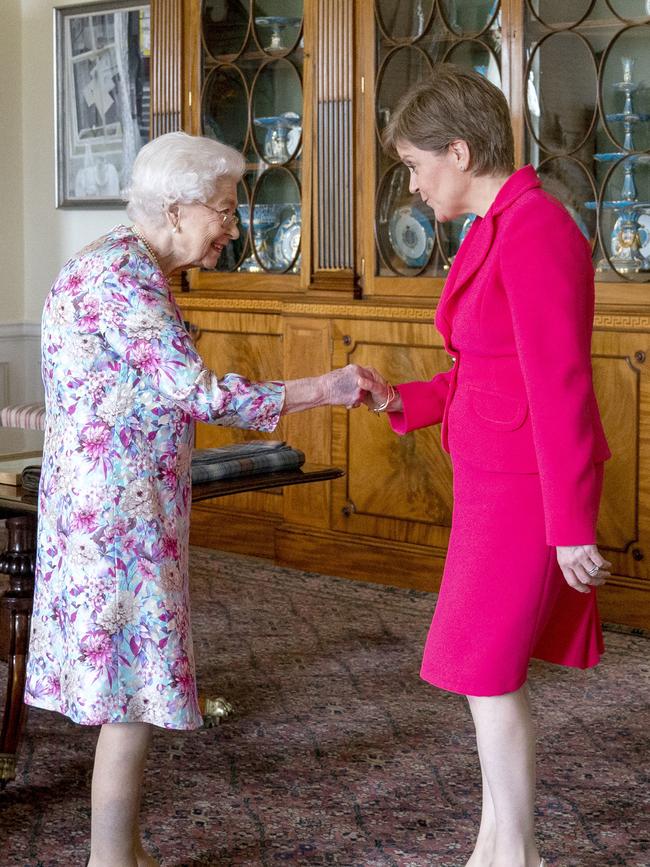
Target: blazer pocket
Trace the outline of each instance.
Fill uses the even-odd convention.
[[[494,392],[486,391],[474,386],[469,386],[471,407],[475,415],[486,425],[496,430],[507,431],[513,431],[522,426],[528,414],[528,406],[525,400]]]

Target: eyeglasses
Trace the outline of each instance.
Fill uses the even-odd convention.
[[[202,202],[197,203],[219,215],[221,219],[221,223],[224,228],[234,227],[239,224],[239,218],[236,212],[223,211],[212,207]]]

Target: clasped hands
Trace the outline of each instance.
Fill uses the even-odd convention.
[[[355,408],[364,404],[372,411],[401,411],[402,407],[401,399],[399,395],[382,375],[373,368],[354,364],[350,364],[345,367],[334,370],[327,374],[329,393],[327,402],[334,405],[342,405],[349,409]]]

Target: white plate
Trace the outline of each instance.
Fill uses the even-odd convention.
[[[294,212],[290,217],[286,218],[281,224],[275,236],[273,247],[274,257],[277,264],[283,267],[288,267],[294,259],[297,254],[300,243],[301,235],[301,224],[297,215]]]
[[[388,233],[391,246],[400,259],[409,267],[420,268],[426,264],[432,252],[434,243],[434,230],[427,216],[414,205],[409,205],[398,208],[391,216],[389,222]]]

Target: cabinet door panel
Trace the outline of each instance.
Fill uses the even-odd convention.
[[[285,375],[287,379],[298,379],[309,376],[319,376],[331,367],[329,331],[329,322],[325,319],[305,319],[297,317],[286,319],[284,329],[284,355]],[[331,444],[331,424],[329,407],[319,407],[306,412],[288,415],[282,424],[290,444],[304,451],[308,463],[330,464]],[[284,518],[291,523],[329,528],[330,488],[328,483],[289,486],[284,493]]]
[[[435,427],[413,432],[403,437],[395,436],[384,418],[361,409],[348,413],[334,409],[333,459],[347,466],[347,477],[335,483],[332,521],[335,529],[440,547],[446,546],[451,520],[452,485],[449,458],[441,449],[439,429]],[[392,382],[431,378],[437,371],[449,368],[449,360],[432,325],[385,323],[336,323],[334,341],[338,354],[334,363],[356,363],[377,368]]]
[[[264,315],[246,314],[231,314],[224,312],[193,311],[187,314],[187,319],[199,328],[196,344],[205,364],[221,376],[230,372],[240,374],[252,380],[283,380],[283,356],[282,335],[276,331],[280,324],[277,318]],[[215,447],[252,439],[286,439],[283,427],[286,422],[282,421],[273,433],[264,433],[250,430],[198,423],[196,427],[196,447],[201,448]],[[258,493],[239,494],[227,498],[227,508],[240,511],[270,513],[280,515],[282,511],[282,491],[278,490]]]
[[[614,565],[614,574],[645,582],[649,580],[650,539],[647,534],[650,514],[650,380],[645,359],[648,349],[647,334],[596,332],[594,336],[594,350],[593,363],[595,388],[612,456],[605,466],[605,481],[598,526],[599,545]]]
[[[385,420],[370,412],[355,412],[350,415],[348,452],[351,470],[348,493],[358,512],[449,526],[451,513],[451,480],[447,456],[442,452],[438,428],[421,429],[402,437],[395,436]],[[383,346],[379,344],[358,343],[350,360],[365,366],[376,366],[391,382],[430,378],[432,370],[446,364],[446,353],[429,348]]]

